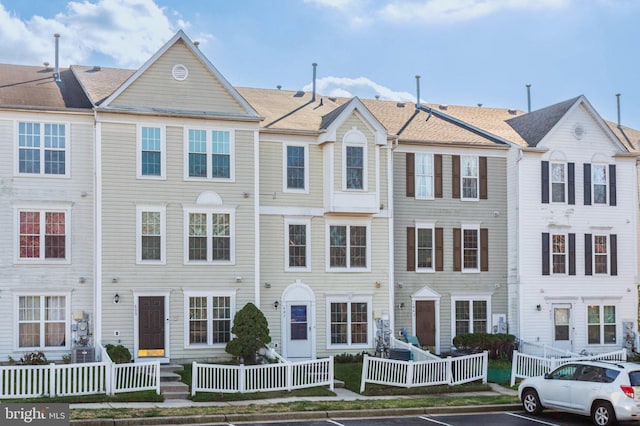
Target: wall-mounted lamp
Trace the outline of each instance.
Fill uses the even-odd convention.
[[[270,287],[271,289],[271,283],[269,282],[265,282],[264,284],[265,288],[269,289]]]
[[[273,301],[273,305],[274,309],[278,310],[276,309],[278,309],[280,305],[279,301],[275,301],[274,303]]]
[[[381,285],[380,281],[376,281],[375,284],[375,288],[380,288],[381,286]]]
[[[80,278],[79,276],[78,282],[82,284],[84,284],[86,282],[86,278],[82,276]]]
[[[396,284],[397,288],[403,288],[403,283],[401,282],[397,282]]]
[[[541,306],[539,303],[537,306],[536,304],[536,309],[537,311],[541,311]]]
[[[237,276],[235,277],[234,278],[236,282],[241,282],[242,280],[242,276]]]
[[[118,293],[116,293],[113,298],[113,300],[114,304],[118,304],[120,301],[120,297]]]
[[[119,281],[119,277],[113,277],[112,279],[112,283],[117,283]]]
[[[250,194],[247,192],[243,192],[242,195],[242,197],[246,199],[247,198],[249,198]]]
[[[401,310],[403,310],[405,308],[405,304],[406,303],[402,302],[398,305],[398,309]]]

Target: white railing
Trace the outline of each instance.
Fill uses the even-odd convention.
[[[11,398],[33,398],[48,395],[50,391],[50,376],[51,365],[42,365],[40,366],[0,366],[0,399]]]
[[[421,361],[405,361],[371,357],[364,354],[360,393],[364,392],[366,383],[373,383],[391,386],[410,387],[430,386],[446,384],[451,385],[460,384],[480,380],[485,384],[487,379],[488,359],[488,351],[483,353],[459,357],[433,360]]]
[[[439,360],[443,359],[414,345],[392,337],[391,340],[391,346],[394,348],[399,348],[406,349],[411,351],[411,359],[415,361]]]
[[[125,392],[130,392],[148,390],[155,390],[158,395],[160,394],[160,361],[144,362],[137,363],[115,364],[111,364],[111,394]]]
[[[556,357],[579,356],[582,355],[568,350],[556,348],[549,345],[519,340],[518,344],[519,348],[519,352],[530,355],[539,356],[546,358]]]
[[[511,375],[511,386],[515,385],[516,379],[521,379],[543,375],[561,365],[575,361],[594,360],[627,361],[627,352],[624,348],[620,350],[601,354],[585,356],[580,355],[562,358],[552,357],[543,357],[525,354],[517,351],[513,352],[512,368]]]
[[[109,389],[109,376],[108,371],[110,367],[108,363],[102,362],[98,363],[69,364],[61,365],[56,365],[52,364],[51,373],[50,396],[68,396],[98,394],[107,394]]]
[[[319,386],[329,386],[332,391],[334,388],[333,357],[324,359],[252,366],[241,365],[237,366],[210,364],[200,364],[193,361],[192,368],[192,395],[201,392],[237,393],[244,392],[263,392],[283,390],[289,390]]]

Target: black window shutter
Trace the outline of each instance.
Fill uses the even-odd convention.
[[[584,238],[585,246],[585,275],[592,275],[592,234],[585,234]]]
[[[609,165],[609,202],[610,206],[616,206],[616,165]]]
[[[479,157],[479,199],[488,199],[488,174],[487,161],[487,157]]]
[[[617,234],[610,234],[609,238],[610,240],[610,275],[617,276]]]
[[[443,245],[443,228],[435,228],[435,260],[436,258],[435,267],[435,271],[443,271],[443,260],[444,256]]]
[[[584,205],[591,205],[591,164],[585,162],[584,169]]]
[[[406,153],[406,197],[415,197],[415,153]]]
[[[460,156],[454,155],[450,158],[452,158],[452,198],[456,199],[460,199]]]
[[[488,232],[488,228],[481,228],[480,231],[480,270],[484,272],[485,271],[489,271],[489,251]]]
[[[550,275],[550,243],[549,239],[550,237],[549,233],[542,233],[542,275]]]
[[[443,198],[443,186],[442,165],[443,167],[442,158],[442,154],[434,154],[434,187],[435,185],[434,192],[435,198]]]
[[[567,163],[568,169],[568,204],[573,205],[575,204],[575,163]]]
[[[453,228],[453,271],[461,271],[461,228]]]
[[[549,203],[549,161],[542,161],[541,164],[541,203]]]
[[[575,238],[575,234],[571,232],[568,236],[568,250],[569,259],[568,257],[569,263],[569,275],[576,275],[576,261]]]
[[[415,227],[407,227],[407,271],[416,271],[416,247],[415,240]]]

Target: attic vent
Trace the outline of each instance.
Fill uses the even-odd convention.
[[[576,124],[573,129],[573,134],[575,138],[579,140],[582,139],[585,133],[585,130],[582,125],[578,124]]]
[[[297,91],[294,95],[294,97],[302,97],[304,96],[304,92],[302,91]]]
[[[440,104],[442,105],[439,105],[439,109],[442,110],[446,110],[448,109],[448,105],[444,104]]]
[[[401,102],[398,102],[397,105],[398,108],[403,108],[405,107],[405,103]]]
[[[187,79],[189,73],[187,68],[185,65],[181,64],[177,64],[173,66],[172,70],[172,74],[173,78],[179,81],[183,81]]]

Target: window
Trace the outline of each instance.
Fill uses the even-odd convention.
[[[186,219],[187,239],[186,244],[187,250],[185,262],[227,263],[232,263],[235,261],[234,252],[234,211],[231,209],[217,209],[213,210],[203,209],[197,209],[186,212]]]
[[[187,345],[221,345],[225,344],[231,340],[232,316],[235,311],[235,298],[231,292],[224,292],[220,293],[185,293],[187,306],[184,308],[188,313],[188,318]]]
[[[363,174],[364,168],[363,147],[358,147],[348,146],[346,149],[346,185],[347,189],[363,189]]]
[[[460,300],[453,300],[455,324],[454,335],[473,333],[488,333],[488,320],[489,304],[488,299],[472,300],[474,299],[464,299]]]
[[[141,206],[137,206],[137,226],[138,232],[137,245],[137,263],[152,263],[165,264],[165,236],[166,232],[165,217],[165,207]]]
[[[28,262],[35,261],[58,262],[66,261],[70,259],[67,252],[69,245],[68,223],[69,215],[68,210],[42,210],[25,208],[17,210],[18,224],[18,260]]]
[[[329,249],[329,264],[330,268],[342,268],[351,269],[356,268],[360,270],[368,267],[368,245],[367,245],[369,229],[367,225],[329,225],[328,245]]]
[[[369,346],[371,325],[371,301],[367,298],[360,298],[356,297],[357,300],[341,300],[337,299],[328,301],[328,315],[330,319],[329,329],[330,339],[329,341],[331,346]]]
[[[18,122],[18,174],[24,174],[47,175],[67,175],[66,157],[67,149],[66,143],[67,137],[65,124],[26,122]]]
[[[552,259],[553,270],[552,268],[554,274],[562,274],[566,273],[566,261],[567,257],[566,242],[566,236],[562,234],[553,234],[552,237]]]
[[[358,130],[355,127],[346,133],[343,139],[342,158],[343,176],[343,190],[367,190],[367,140],[363,133]]]
[[[607,238],[606,235],[594,235],[594,272],[597,274],[608,274],[608,269],[607,267],[608,263]]]
[[[18,347],[22,349],[30,348],[34,349],[63,348],[67,346],[68,339],[67,332],[67,297],[63,295],[19,295],[17,303],[18,307]]]
[[[286,264],[285,269],[291,271],[310,270],[310,266],[309,261],[310,257],[309,253],[310,249],[309,238],[310,220],[285,220],[286,237],[285,246],[286,253],[285,254]]]
[[[603,165],[593,164],[591,168],[592,174],[593,196],[593,204],[607,204],[607,166]]]
[[[472,156],[461,156],[461,173],[462,195],[462,199],[478,199],[478,157]]]
[[[424,154],[416,153],[415,158],[416,163],[415,170],[415,199],[434,199],[434,158],[433,154]]]
[[[307,150],[305,146],[289,145],[285,145],[285,155],[286,173],[284,185],[285,191],[304,192],[308,190],[307,184],[308,180],[308,172],[306,168],[307,160]]]
[[[233,164],[232,160],[233,152],[234,137],[232,132],[228,131],[190,129],[187,131],[188,167],[188,177],[219,179],[233,179]]]
[[[434,232],[433,228],[416,228],[416,238],[417,266],[418,270],[434,270]]]
[[[616,344],[616,307],[612,305],[588,305],[587,309],[588,329],[588,344]]]
[[[565,163],[551,163],[551,184],[552,202],[563,203],[565,202],[566,186],[566,174]]]
[[[479,248],[479,229],[462,229],[463,245],[463,270],[478,270]]]
[[[138,126],[138,177],[153,178],[165,178],[165,131],[164,127],[156,127]]]

